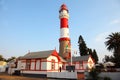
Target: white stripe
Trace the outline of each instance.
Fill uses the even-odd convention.
[[[69,29],[67,28],[61,28],[60,31],[60,35],[61,39],[63,37],[68,37],[69,39]]]

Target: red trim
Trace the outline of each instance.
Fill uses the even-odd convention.
[[[40,60],[40,71],[41,69],[41,58]]]
[[[52,70],[27,70],[23,69],[23,71],[58,71],[60,69]]]
[[[35,60],[34,70],[35,69],[36,71],[36,61],[38,60]]]
[[[88,61],[83,61],[83,63],[88,63]]]
[[[74,69],[77,70],[87,70],[83,68],[84,69]]]
[[[59,66],[60,62],[58,62],[58,72],[59,70]]]
[[[41,61],[40,59],[41,62],[52,62],[48,60]],[[57,63],[59,62],[54,62]],[[37,58],[37,60],[38,60],[38,59]]]
[[[59,56],[56,50],[54,50],[54,52],[50,55],[57,57],[59,63],[60,60],[61,61]]]
[[[70,38],[66,37],[62,38],[61,39],[60,37],[59,42],[64,41],[70,41]]]
[[[23,64],[25,62],[26,64],[26,60],[20,60]]]

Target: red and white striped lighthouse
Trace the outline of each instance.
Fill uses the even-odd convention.
[[[59,11],[60,25],[60,35],[59,44],[60,42],[59,48],[59,52],[60,56],[61,56],[65,59],[69,59],[71,56],[71,50],[70,46],[71,42],[70,44],[69,30],[68,20],[69,18],[69,13],[68,15],[69,12],[66,5],[64,4],[62,4]]]

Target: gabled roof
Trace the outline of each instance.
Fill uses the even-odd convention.
[[[47,50],[49,51],[44,51],[34,52],[30,52],[25,55],[19,58],[22,59],[27,59],[40,58],[46,58],[50,56],[55,50]]]
[[[59,55],[61,62],[68,62],[60,56]]]
[[[74,62],[79,61],[88,61],[88,60],[90,56],[91,55],[88,55],[84,56],[72,57],[72,61]],[[70,60],[67,61],[70,62]]]

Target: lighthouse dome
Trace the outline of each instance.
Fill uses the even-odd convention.
[[[64,4],[62,4],[60,8],[60,12],[62,10],[67,10],[68,12],[67,6]]]

